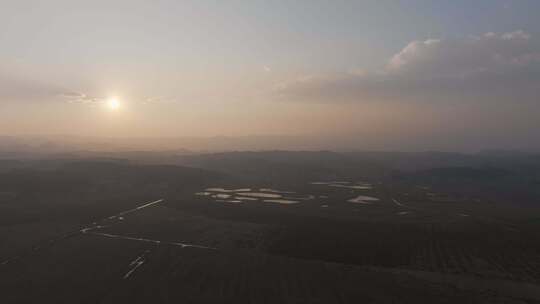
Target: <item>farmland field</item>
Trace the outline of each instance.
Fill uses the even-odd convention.
[[[248,179],[243,172],[247,167],[228,168],[226,161],[216,168],[187,158],[178,164],[162,165],[112,161],[63,161],[51,168],[43,169],[38,166],[5,170],[0,178],[2,221],[0,227],[0,282],[4,303],[86,303],[138,303],[184,301],[190,303],[242,302],[263,303],[353,303],[364,302],[387,303],[416,303],[420,300],[435,303],[540,302],[540,212],[533,203],[522,205],[460,189],[451,183],[430,182],[416,173],[389,174],[384,171],[363,173],[361,164],[346,170],[339,166],[326,179],[327,171],[299,164],[306,177],[293,171],[278,177],[265,174],[270,169],[249,168],[251,174]],[[60,187],[68,179],[71,184],[69,188]]]

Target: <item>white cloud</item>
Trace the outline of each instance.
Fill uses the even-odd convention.
[[[88,104],[103,101],[104,98],[88,96],[88,95],[68,89],[62,86],[41,80],[36,80],[28,73],[20,73],[19,71],[6,69],[5,71],[0,71],[0,102],[4,103],[23,102],[58,102],[81,103]]]
[[[280,85],[277,90],[281,96],[288,99],[327,102],[343,101],[386,100],[474,100],[510,98],[536,100],[540,89],[540,48],[538,42],[522,30],[503,34],[490,33],[458,39],[432,39],[411,42],[389,59],[383,69],[379,71],[310,77],[305,77]]]
[[[151,97],[144,99],[143,104],[164,104],[173,103],[177,101],[176,98],[172,97],[160,96],[156,96],[158,97]]]
[[[9,71],[0,71],[0,102],[15,102],[28,101],[26,102],[38,101],[44,99],[51,99],[64,90],[59,86],[44,82],[35,80],[29,77],[23,77]]]
[[[70,103],[76,103],[92,105],[99,103],[105,102],[107,98],[103,97],[89,96],[83,93],[75,92],[65,92],[58,95],[65,100]]]

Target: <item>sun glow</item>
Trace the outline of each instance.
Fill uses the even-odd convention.
[[[107,106],[109,109],[114,111],[119,109],[120,107],[120,103],[117,98],[111,98],[107,100]]]

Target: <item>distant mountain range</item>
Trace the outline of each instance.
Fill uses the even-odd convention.
[[[413,161],[418,157],[422,158],[422,162],[426,161],[426,156],[434,162],[451,158],[467,158],[467,154],[434,151],[420,153],[373,151],[354,152],[343,139],[313,136],[281,136],[277,135],[247,136],[183,137],[163,137],[159,138],[147,137],[117,138],[63,135],[49,136],[18,136],[0,135],[0,158],[29,158],[63,154],[67,156],[114,157],[116,153],[127,153],[131,156],[164,155],[179,155],[224,152],[245,151],[326,151],[330,150],[339,152],[356,153],[369,159],[388,161],[394,159]],[[520,157],[533,155],[535,153],[513,150],[485,150],[474,154],[492,157]]]

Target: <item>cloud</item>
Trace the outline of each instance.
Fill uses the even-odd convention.
[[[16,70],[0,67],[0,104],[19,103],[65,103],[91,106],[95,106],[106,102],[111,97],[99,93],[83,92],[58,85],[42,80],[33,79],[30,73],[22,73]],[[133,103],[150,104],[166,104],[175,102],[177,98],[162,96],[157,97],[139,98],[130,98],[129,101]]]
[[[86,94],[67,89],[65,87],[42,80],[35,79],[28,73],[21,73],[15,70],[2,69],[0,72],[0,102],[6,103],[17,102],[59,102],[80,103],[89,104],[105,100],[99,97],[93,97]]]
[[[142,102],[142,104],[164,104],[173,103],[177,101],[176,98],[172,97],[160,96],[156,96],[158,97],[151,97],[145,98]]]
[[[425,100],[429,101],[448,100],[498,100],[512,98],[535,100],[540,92],[540,46],[528,33],[522,31],[501,34],[491,33],[458,39],[430,39],[422,41],[412,41],[389,59],[381,70],[369,72],[346,72],[339,74],[309,76],[280,84],[276,90],[280,97],[289,100],[324,102],[356,101],[407,100]]]
[[[103,97],[90,96],[86,94],[78,92],[64,92],[60,94],[57,96],[70,103],[76,103],[89,105],[93,105],[99,103],[105,102],[107,98]]]
[[[25,77],[21,77],[15,74],[2,71],[0,71],[0,102],[38,101],[45,99],[51,99],[55,96],[61,93],[64,89],[59,86]]]
[[[61,99],[69,103],[87,105],[92,106],[97,105],[100,103],[104,103],[108,101],[110,97],[88,95],[84,93],[76,92],[64,92],[58,95]],[[136,103],[144,105],[169,104],[176,102],[176,98],[172,97],[160,96],[155,97],[137,98],[127,98],[132,103]]]

